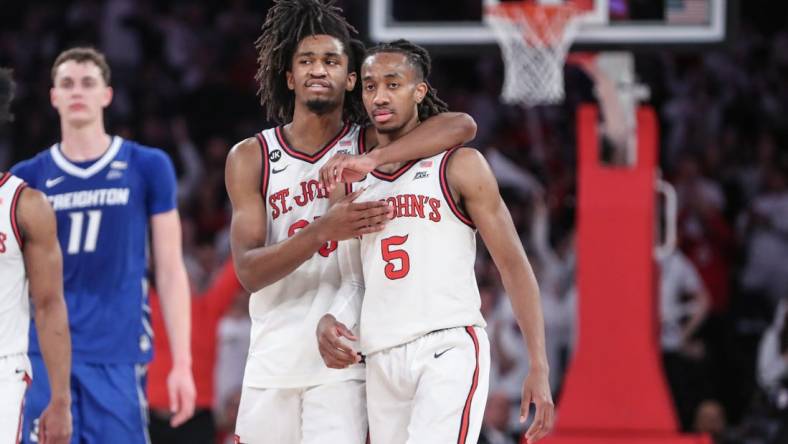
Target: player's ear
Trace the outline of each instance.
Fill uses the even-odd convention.
[[[286,78],[287,88],[292,91],[295,89],[295,82],[294,77],[292,71],[287,71],[286,74]]]
[[[57,100],[56,91],[54,86],[50,88],[50,102],[53,108],[57,109],[57,103],[56,105]]]
[[[102,107],[107,107],[111,103],[114,96],[114,91],[112,87],[108,86],[105,89],[102,99]]]
[[[357,80],[357,74],[354,72],[350,72],[347,77],[347,81],[346,90],[351,92],[354,88]]]
[[[419,82],[416,86],[414,90],[415,99],[416,103],[420,104],[426,96],[428,91],[428,85],[424,82]]]

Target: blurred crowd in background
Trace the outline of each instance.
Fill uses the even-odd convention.
[[[651,89],[650,103],[660,116],[660,163],[663,175],[677,188],[679,207],[679,250],[659,263],[663,358],[682,430],[711,432],[717,443],[788,442],[788,432],[780,428],[788,419],[788,102],[788,5],[760,0],[740,3],[738,29],[726,45],[709,49],[649,50],[635,54],[638,78]],[[232,435],[248,341],[248,296],[235,281],[229,262],[228,225],[230,214],[223,179],[225,155],[233,144],[273,124],[266,122],[256,94],[254,42],[271,1],[42,0],[5,4],[0,19],[0,65],[13,67],[19,85],[14,124],[0,131],[0,171],[58,142],[58,121],[48,101],[51,62],[63,48],[88,43],[105,52],[112,69],[113,102],[106,115],[107,127],[114,133],[168,151],[179,173],[179,203],[183,224],[184,253],[194,296],[193,323],[206,359],[195,359],[200,408],[216,420],[219,439]],[[540,284],[546,323],[552,387],[560,408],[560,387],[576,337],[576,303],[574,251],[576,176],[575,109],[578,103],[595,101],[593,83],[581,69],[566,67],[566,103],[527,110],[499,103],[503,69],[499,55],[491,51],[476,54],[436,51],[431,82],[453,110],[467,112],[476,119],[479,133],[471,145],[483,151],[494,170]],[[528,368],[527,354],[495,266],[481,247],[477,263],[477,276],[491,343],[493,370],[482,443],[515,443],[521,385]],[[366,40],[366,0],[338,1]],[[166,396],[157,396],[154,361],[150,383],[152,416],[167,410]]]

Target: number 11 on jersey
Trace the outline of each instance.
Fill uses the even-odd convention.
[[[82,241],[83,224],[85,212],[70,212],[69,216],[71,224],[68,244],[67,249],[67,254],[79,254]],[[97,240],[102,214],[101,210],[91,210],[86,212],[88,217],[87,229],[86,231],[84,245],[82,245],[82,251],[87,252],[94,252],[96,249]]]

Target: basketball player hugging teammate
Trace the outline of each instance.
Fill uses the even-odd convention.
[[[459,147],[417,161],[388,163],[370,173],[351,189],[365,189],[358,201],[386,201],[394,208],[394,218],[380,230],[362,235],[360,240],[340,241],[340,262],[343,284],[335,303],[320,321],[317,332],[320,352],[328,368],[351,368],[358,360],[358,351],[366,356],[366,394],[371,442],[378,444],[426,443],[477,443],[488,389],[489,369],[489,346],[480,309],[480,299],[474,273],[477,229],[499,269],[530,355],[531,369],[522,387],[521,422],[527,415],[530,402],[536,405],[535,419],[525,436],[529,443],[548,435],[553,423],[553,404],[549,387],[543,320],[537,283],[509,213],[499,193],[496,180],[483,156],[473,148]],[[394,142],[415,132],[434,115],[447,110],[427,81],[430,69],[430,57],[424,49],[403,39],[371,48],[362,64],[360,78],[364,106],[373,124],[380,145],[371,152],[394,150]],[[360,324],[359,350],[353,345],[358,338],[347,326]]]
[[[350,38],[354,31],[330,0],[279,0],[270,8],[257,43],[259,95],[270,119],[281,123],[239,143],[230,152],[226,166],[226,185],[232,204],[231,240],[233,257],[240,282],[250,291],[251,343],[245,371],[236,429],[236,441],[248,444],[269,443],[364,443],[368,436],[363,367],[354,364],[343,369],[328,369],[321,360],[314,334],[319,318],[328,311],[341,284],[336,242],[380,231],[389,219],[388,204],[379,201],[355,202],[361,193],[347,195],[329,209],[328,193],[318,182],[320,168],[336,153],[357,154],[360,146],[378,145],[375,131],[363,131],[359,123],[367,120],[361,99],[355,91],[359,65],[364,56],[364,46]],[[475,137],[475,124],[466,114],[446,113],[432,117],[406,137],[392,143],[392,149],[365,158],[358,170],[369,170],[383,164],[430,156]]]

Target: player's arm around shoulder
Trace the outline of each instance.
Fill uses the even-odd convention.
[[[438,154],[449,148],[458,146],[470,142],[476,137],[477,127],[475,120],[468,114],[460,112],[451,112],[447,111],[432,116],[424,120],[414,129],[391,143],[398,147],[391,153],[371,152],[370,155],[376,160],[382,162],[378,166],[383,164],[411,160]],[[371,129],[365,132],[365,140],[366,146],[374,146],[378,144],[377,132]],[[405,154],[401,154],[404,149]]]
[[[40,418],[40,433],[46,436],[47,442],[60,443],[68,443],[72,432],[71,413],[70,377],[71,363],[71,345],[67,314],[63,293],[62,266],[62,257],[58,241],[55,215],[44,193],[26,187],[19,198],[16,215],[24,241],[23,251],[26,270],[28,275],[30,293],[35,309],[35,326],[38,332],[41,349],[47,369],[52,394],[50,402]]]
[[[461,145],[470,142],[476,137],[477,129],[477,125],[473,117],[466,113],[460,112],[454,112],[448,111],[428,118],[422,123],[432,122],[437,127],[445,127],[452,131],[455,136],[454,140],[458,140],[455,145]]]
[[[473,118],[467,114],[456,112],[444,112],[428,118],[411,131],[394,141],[384,149],[373,150],[368,155],[376,167],[390,163],[402,162],[434,156],[448,149],[471,141],[476,135],[477,127]],[[373,146],[377,144],[377,131],[367,131],[365,135],[368,139],[367,146]]]
[[[413,130],[393,142],[384,149],[379,149],[357,155],[338,154],[331,158],[320,170],[320,183],[330,191],[340,182],[357,182],[374,169],[382,165],[430,157],[438,154],[449,148],[469,142],[475,138],[477,130],[476,122],[470,115],[458,112],[444,112],[428,118]],[[373,127],[362,129],[365,147],[373,147],[378,145],[377,133]]]

